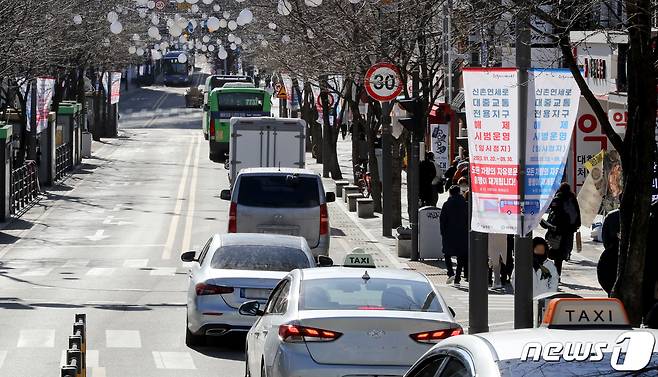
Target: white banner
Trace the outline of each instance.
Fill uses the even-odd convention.
[[[431,143],[430,150],[434,155],[434,159],[442,170],[447,170],[450,164],[449,157],[449,124],[431,124],[430,127]]]
[[[518,230],[518,173],[519,163],[518,104],[518,76],[516,68],[468,68],[463,71],[466,115],[468,131],[472,211],[471,227],[475,232],[516,234]]]
[[[528,71],[529,77],[529,85],[528,100],[529,108],[535,111],[528,111],[528,131],[526,135],[526,171],[525,194],[525,218],[523,234],[527,234],[538,226],[541,220],[541,216],[546,212],[562,180],[579,105],[580,91],[569,69],[533,69]]]
[[[55,87],[55,78],[41,77],[36,79],[36,91],[37,95],[36,102],[36,127],[37,125],[36,133],[39,134],[48,127],[48,118],[49,114]],[[31,131],[32,90],[29,90],[27,94],[26,104],[27,104],[26,110],[27,130]]]

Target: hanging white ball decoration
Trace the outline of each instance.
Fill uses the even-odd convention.
[[[73,18],[73,20],[74,24],[79,25],[82,23],[83,19],[81,15],[75,15]]]
[[[236,22],[232,20],[228,22],[228,27],[230,31],[236,30],[238,26]]]
[[[209,17],[206,24],[209,32],[213,32],[217,30],[221,27],[221,22],[217,17],[211,16],[213,17]]]
[[[111,23],[113,23],[117,21],[118,19],[118,14],[114,11],[109,11],[107,15],[107,21]]]
[[[178,56],[178,61],[181,63],[186,63],[188,59],[186,54],[182,53]]]
[[[128,50],[130,54],[135,54],[137,50],[138,49],[134,46],[130,46]]]
[[[110,25],[110,31],[114,34],[120,34],[123,30],[123,26],[119,20],[115,21]]]

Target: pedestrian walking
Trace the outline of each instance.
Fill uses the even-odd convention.
[[[503,287],[502,280],[502,269],[501,264],[503,256],[506,252],[507,248],[507,234],[498,234],[490,233],[488,236],[488,253],[490,269],[490,273],[493,277],[489,279],[492,289],[499,289]]]
[[[597,274],[598,282],[605,291],[610,294],[616,280],[618,263],[620,222],[620,211],[619,209],[611,211],[607,214],[603,222],[601,237],[604,245],[604,250],[599,258],[597,266]]]
[[[454,282],[454,284],[460,284],[462,271],[464,272],[464,277],[468,282],[468,205],[461,193],[459,186],[455,185],[449,189],[450,196],[443,206],[440,215],[440,229],[442,237],[443,249],[448,277],[447,284]],[[454,256],[457,260],[456,273],[453,269],[452,257]]]
[[[514,263],[513,264],[514,258],[513,252],[514,250],[514,235],[507,235],[506,240],[506,257],[502,263],[501,268],[501,283],[504,285],[511,282],[511,279],[513,271]]]
[[[438,199],[439,194],[443,193],[444,191],[443,177],[444,173],[438,162],[436,161],[433,153],[429,151],[430,159],[434,166],[435,172],[435,176],[432,182],[432,193],[433,191],[432,200],[432,204],[430,205],[436,206]]]
[[[554,263],[550,260],[548,258],[549,245],[545,239],[541,237],[535,237],[533,240],[533,297],[550,292],[557,292],[559,281],[559,274]],[[515,285],[514,276],[512,276],[512,284]]]
[[[342,137],[343,140],[345,140],[347,134],[348,128],[347,124],[343,123],[340,126],[340,130]]]
[[[548,230],[546,234],[546,240],[549,245],[549,252],[548,257],[554,261],[559,275],[561,274],[563,261],[570,259],[571,252],[573,248],[574,234],[581,227],[580,211],[576,197],[568,183],[563,182],[560,186],[555,196],[550,205],[549,212],[547,220],[542,220],[541,226]]]
[[[432,183],[436,175],[436,171],[433,162],[430,160],[433,158],[431,152],[425,154],[424,160],[420,162],[419,167],[419,198],[421,202],[421,206],[434,206],[436,203],[436,201],[432,202],[433,200],[433,187]]]
[[[445,191],[448,191],[452,185],[452,181],[457,169],[457,166],[459,162],[459,158],[456,158],[451,164],[444,174],[445,182]]]

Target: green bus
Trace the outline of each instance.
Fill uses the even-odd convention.
[[[232,117],[253,117],[272,116],[271,109],[272,104],[271,99],[271,95],[267,90],[246,86],[249,84],[239,83],[225,84],[222,88],[213,89],[209,95],[209,126],[209,157],[211,161],[221,163],[225,162],[229,152],[230,130],[230,126],[229,122]]]
[[[238,82],[245,83],[254,83],[250,76],[230,75],[209,75],[205,81],[204,100],[203,106],[204,110],[202,121],[202,128],[205,140],[208,140],[209,136],[208,126],[210,120],[208,104],[209,93],[214,89],[219,88],[228,83]]]

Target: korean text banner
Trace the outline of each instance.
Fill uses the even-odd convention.
[[[112,81],[111,100],[110,104],[115,104],[119,102],[120,94],[120,88],[122,73],[120,72],[112,72]]]
[[[443,171],[447,170],[450,164],[449,157],[449,124],[430,124],[431,146],[430,150],[434,155],[434,160]]]
[[[528,73],[529,80],[528,95],[528,102],[529,106],[526,139],[525,217],[522,234],[527,234],[538,226],[562,180],[579,105],[580,91],[572,74],[568,69],[531,69]]]
[[[513,234],[518,233],[519,190],[518,181],[519,158],[518,107],[518,74],[515,68],[470,68],[463,71],[470,163],[472,212],[471,229],[479,232]]]
[[[48,127],[48,118],[49,114],[55,87],[55,78],[41,77],[36,79],[36,133],[39,134]],[[32,91],[28,91],[27,96],[27,112],[26,116],[28,120],[31,119],[32,105]],[[31,130],[31,121],[28,121],[27,130]]]

